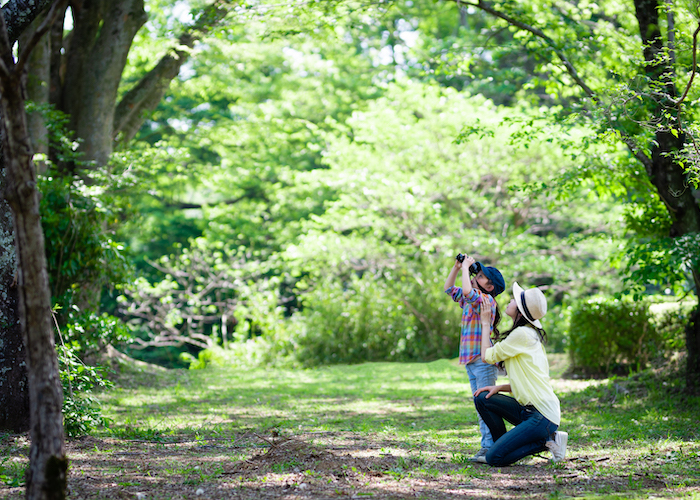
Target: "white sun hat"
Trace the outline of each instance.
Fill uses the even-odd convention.
[[[524,317],[528,321],[536,327],[541,329],[542,325],[539,320],[544,317],[547,311],[547,301],[542,291],[538,288],[533,288],[525,290],[516,282],[513,283],[513,296],[519,310]]]

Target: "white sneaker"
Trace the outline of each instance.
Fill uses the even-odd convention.
[[[567,444],[568,438],[568,433],[561,431],[556,431],[554,441],[546,441],[546,447],[552,452],[553,456],[553,463],[559,462],[565,459],[566,455]]]

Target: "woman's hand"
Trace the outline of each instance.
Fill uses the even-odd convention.
[[[472,395],[475,397],[479,395],[480,393],[489,391],[487,392],[489,393],[485,396],[487,400],[489,398],[493,395],[496,394],[501,391],[501,386],[486,386],[481,388],[480,388]]]

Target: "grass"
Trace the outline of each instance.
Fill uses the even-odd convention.
[[[190,371],[124,367],[115,388],[100,395],[105,415],[114,422],[109,429],[69,442],[71,498],[359,498],[544,498],[700,498],[700,449],[697,417],[700,412],[700,398],[685,396],[675,376],[644,373],[629,378],[600,381],[552,380],[562,403],[562,429],[569,432],[568,460],[554,465],[544,456],[507,468],[495,469],[468,461],[479,447],[477,418],[469,393],[466,372],[453,361],[442,360],[431,363],[375,363],[304,370],[217,368]],[[21,477],[29,444],[21,436],[0,436],[0,498],[22,498]],[[567,370],[563,357],[551,356],[552,373],[559,376]]]

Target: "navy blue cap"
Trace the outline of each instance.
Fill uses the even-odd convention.
[[[502,293],[505,289],[505,282],[503,278],[501,273],[494,267],[487,267],[482,264],[478,262],[479,266],[484,274],[492,283],[494,287],[493,291],[489,293],[494,297],[495,297]]]

